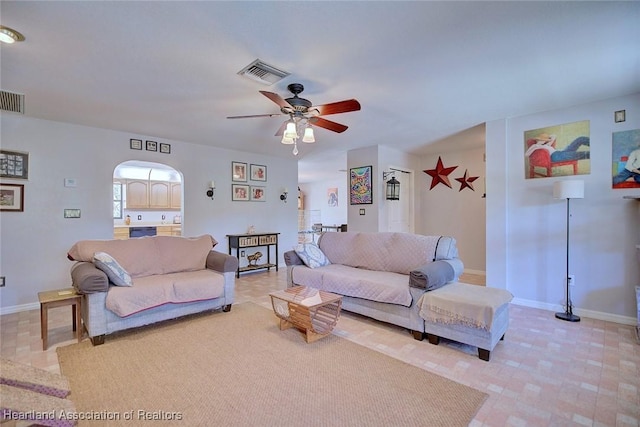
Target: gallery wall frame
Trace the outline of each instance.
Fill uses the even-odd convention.
[[[29,162],[29,153],[25,152],[16,151],[0,150],[0,177],[5,178],[28,180]]]
[[[142,143],[143,141],[139,139],[130,139],[130,149],[137,150],[142,150]]]
[[[171,152],[171,145],[167,143],[160,143],[159,145],[159,149],[160,153],[166,154],[170,154]]]
[[[251,201],[255,201],[264,202],[266,199],[266,188],[263,186],[251,186],[251,188],[250,195],[251,193],[250,199]]]
[[[20,184],[0,183],[0,211],[17,212],[24,212],[24,185]]]
[[[352,205],[373,204],[372,183],[372,166],[363,166],[350,169],[350,204]]]
[[[231,169],[232,175],[232,181],[237,182],[248,182],[247,173],[247,163],[233,161]]]
[[[232,184],[232,201],[250,201],[250,186],[245,184]]]
[[[158,150],[158,143],[155,141],[147,140],[146,143],[146,151],[152,151],[157,152]]]
[[[250,164],[250,176],[252,181],[261,181],[266,182],[267,180],[267,167],[263,165],[254,164]]]

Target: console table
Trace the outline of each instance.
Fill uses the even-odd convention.
[[[228,241],[228,253],[232,256],[232,250],[235,249],[235,255],[240,261],[241,255],[241,249],[248,261],[248,265],[244,266],[239,265],[235,276],[239,278],[241,272],[254,271],[254,270],[275,268],[278,272],[278,235],[281,233],[255,233],[253,234],[233,234],[227,235]],[[256,251],[251,254],[244,252],[248,248],[256,248],[259,247],[266,247],[266,263],[258,264],[260,258],[253,259],[255,254],[260,251]],[[275,247],[275,263],[271,263],[271,248]]]

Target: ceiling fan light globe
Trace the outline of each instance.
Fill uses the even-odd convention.
[[[295,142],[293,138],[287,138],[287,137],[283,135],[283,137],[281,141],[282,144],[288,144],[286,145],[294,144]]]
[[[305,127],[304,137],[303,135],[302,141],[306,143],[314,143],[315,141],[314,133],[312,128],[311,127],[307,127],[306,129]]]
[[[298,138],[296,126],[297,125],[293,122],[288,122],[284,133],[284,137],[287,138],[294,139]]]

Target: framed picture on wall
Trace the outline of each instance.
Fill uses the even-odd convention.
[[[350,168],[350,205],[373,204],[372,195],[372,166],[362,166],[364,167]]]
[[[146,143],[146,151],[152,151],[157,152],[158,148],[158,145],[156,141],[147,140]]]
[[[232,162],[232,181],[239,182],[247,182],[247,163],[237,162]]]
[[[232,184],[232,201],[246,201],[250,200],[250,188],[248,185],[236,184]]]
[[[0,183],[0,211],[5,211],[24,212],[24,184],[14,184]]]
[[[251,198],[250,196],[251,201],[265,201],[266,199],[265,187],[261,186],[251,186]]]
[[[266,166],[262,165],[251,164],[250,167],[250,172],[251,180],[256,181],[267,181],[267,170]]]
[[[0,150],[0,177],[16,179],[28,179],[29,154],[25,152],[12,151]]]

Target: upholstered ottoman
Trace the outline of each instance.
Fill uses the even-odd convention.
[[[427,292],[421,297],[417,303],[420,315],[425,321],[425,332],[430,343],[437,345],[441,337],[477,347],[479,358],[486,361],[490,361],[490,353],[499,340],[503,339],[509,323],[508,303],[513,299],[512,294],[506,290],[454,282],[435,290]]]

